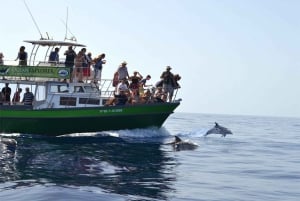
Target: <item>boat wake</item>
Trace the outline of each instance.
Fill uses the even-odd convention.
[[[159,129],[154,127],[153,128],[141,129],[123,130],[118,131],[118,133],[120,137],[129,138],[159,138],[169,136],[170,134],[166,129],[162,128]]]
[[[186,133],[184,132],[175,134],[174,136],[177,136],[185,138],[198,138],[205,137],[205,135],[208,130],[207,128],[200,128],[202,129],[193,130],[195,131],[186,132]]]
[[[48,140],[59,143],[59,142],[74,141],[79,141],[81,140],[87,142],[99,142],[104,141],[102,142],[119,141],[124,141],[136,143],[160,143],[171,136],[172,136],[168,130],[164,128],[151,127],[146,129],[132,129],[128,130],[128,129],[123,130],[111,131],[92,132],[84,133],[74,133],[70,134],[62,135],[55,137],[41,135],[31,134],[20,134],[16,133],[10,134],[0,134],[0,136],[8,137],[17,139],[18,138],[38,140],[42,139],[43,140]]]
[[[58,136],[59,137],[107,137],[107,136],[123,138],[161,138],[165,137],[170,136],[170,134],[167,130],[163,128],[159,128],[153,127],[154,128],[140,129],[132,129],[128,130],[128,129],[113,131],[90,132],[86,133],[75,133]]]

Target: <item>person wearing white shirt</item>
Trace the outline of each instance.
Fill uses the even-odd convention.
[[[126,80],[124,79],[117,85],[117,89],[116,94],[119,95],[120,93],[120,91],[125,91],[125,92],[129,90],[127,84],[126,85]]]

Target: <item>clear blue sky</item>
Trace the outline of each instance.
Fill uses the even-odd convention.
[[[176,111],[183,112],[280,116],[295,116],[300,117],[300,64],[299,60],[300,30],[300,1],[294,0],[84,0],[53,0],[49,1],[27,0],[28,5],[44,37],[48,34],[56,40],[63,40],[65,35],[65,26],[67,7],[69,11],[68,26],[79,42],[87,45],[87,49],[95,56],[103,52],[107,55],[107,62],[103,71],[103,76],[110,79],[118,66],[123,60],[128,62],[130,74],[136,69],[145,76],[149,73],[152,77],[151,83],[158,81],[161,73],[167,65],[173,66],[172,72],[181,74],[182,78],[180,83],[182,88],[176,96],[183,99],[182,104]],[[40,35],[35,26],[22,0],[9,0],[1,3],[1,28],[0,49],[4,54],[6,59],[15,59],[20,45],[25,45],[29,53],[32,46],[21,41],[39,39]]]

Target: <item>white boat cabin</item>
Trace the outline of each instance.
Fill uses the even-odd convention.
[[[92,107],[103,106],[108,98],[108,96],[104,97],[99,89],[95,84],[89,83],[69,83],[49,81],[39,85],[37,85],[35,92],[36,100],[33,105],[34,109],[55,108],[62,108],[83,107]],[[44,99],[40,98],[44,96]]]
[[[1,86],[8,82],[11,91],[11,101],[6,103],[3,99],[0,105],[14,106],[23,105],[22,101],[25,90],[27,86],[34,95],[34,100],[32,104],[33,109],[60,108],[90,107],[94,107],[103,106],[110,97],[113,96],[113,91],[114,91],[112,87],[105,87],[105,90],[103,87],[108,85],[109,82],[106,84],[99,86],[93,83],[71,83],[56,81],[46,81],[42,82],[30,81],[22,81],[0,80]],[[22,90],[20,101],[14,103],[13,98],[14,94],[20,87]]]

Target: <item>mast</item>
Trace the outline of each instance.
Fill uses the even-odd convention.
[[[37,24],[37,23],[34,18],[25,0],[23,0],[24,3],[27,9],[27,10],[29,13],[33,21],[35,26],[37,29],[39,33],[41,38],[40,39],[42,40],[46,38],[43,38],[42,34]]]

